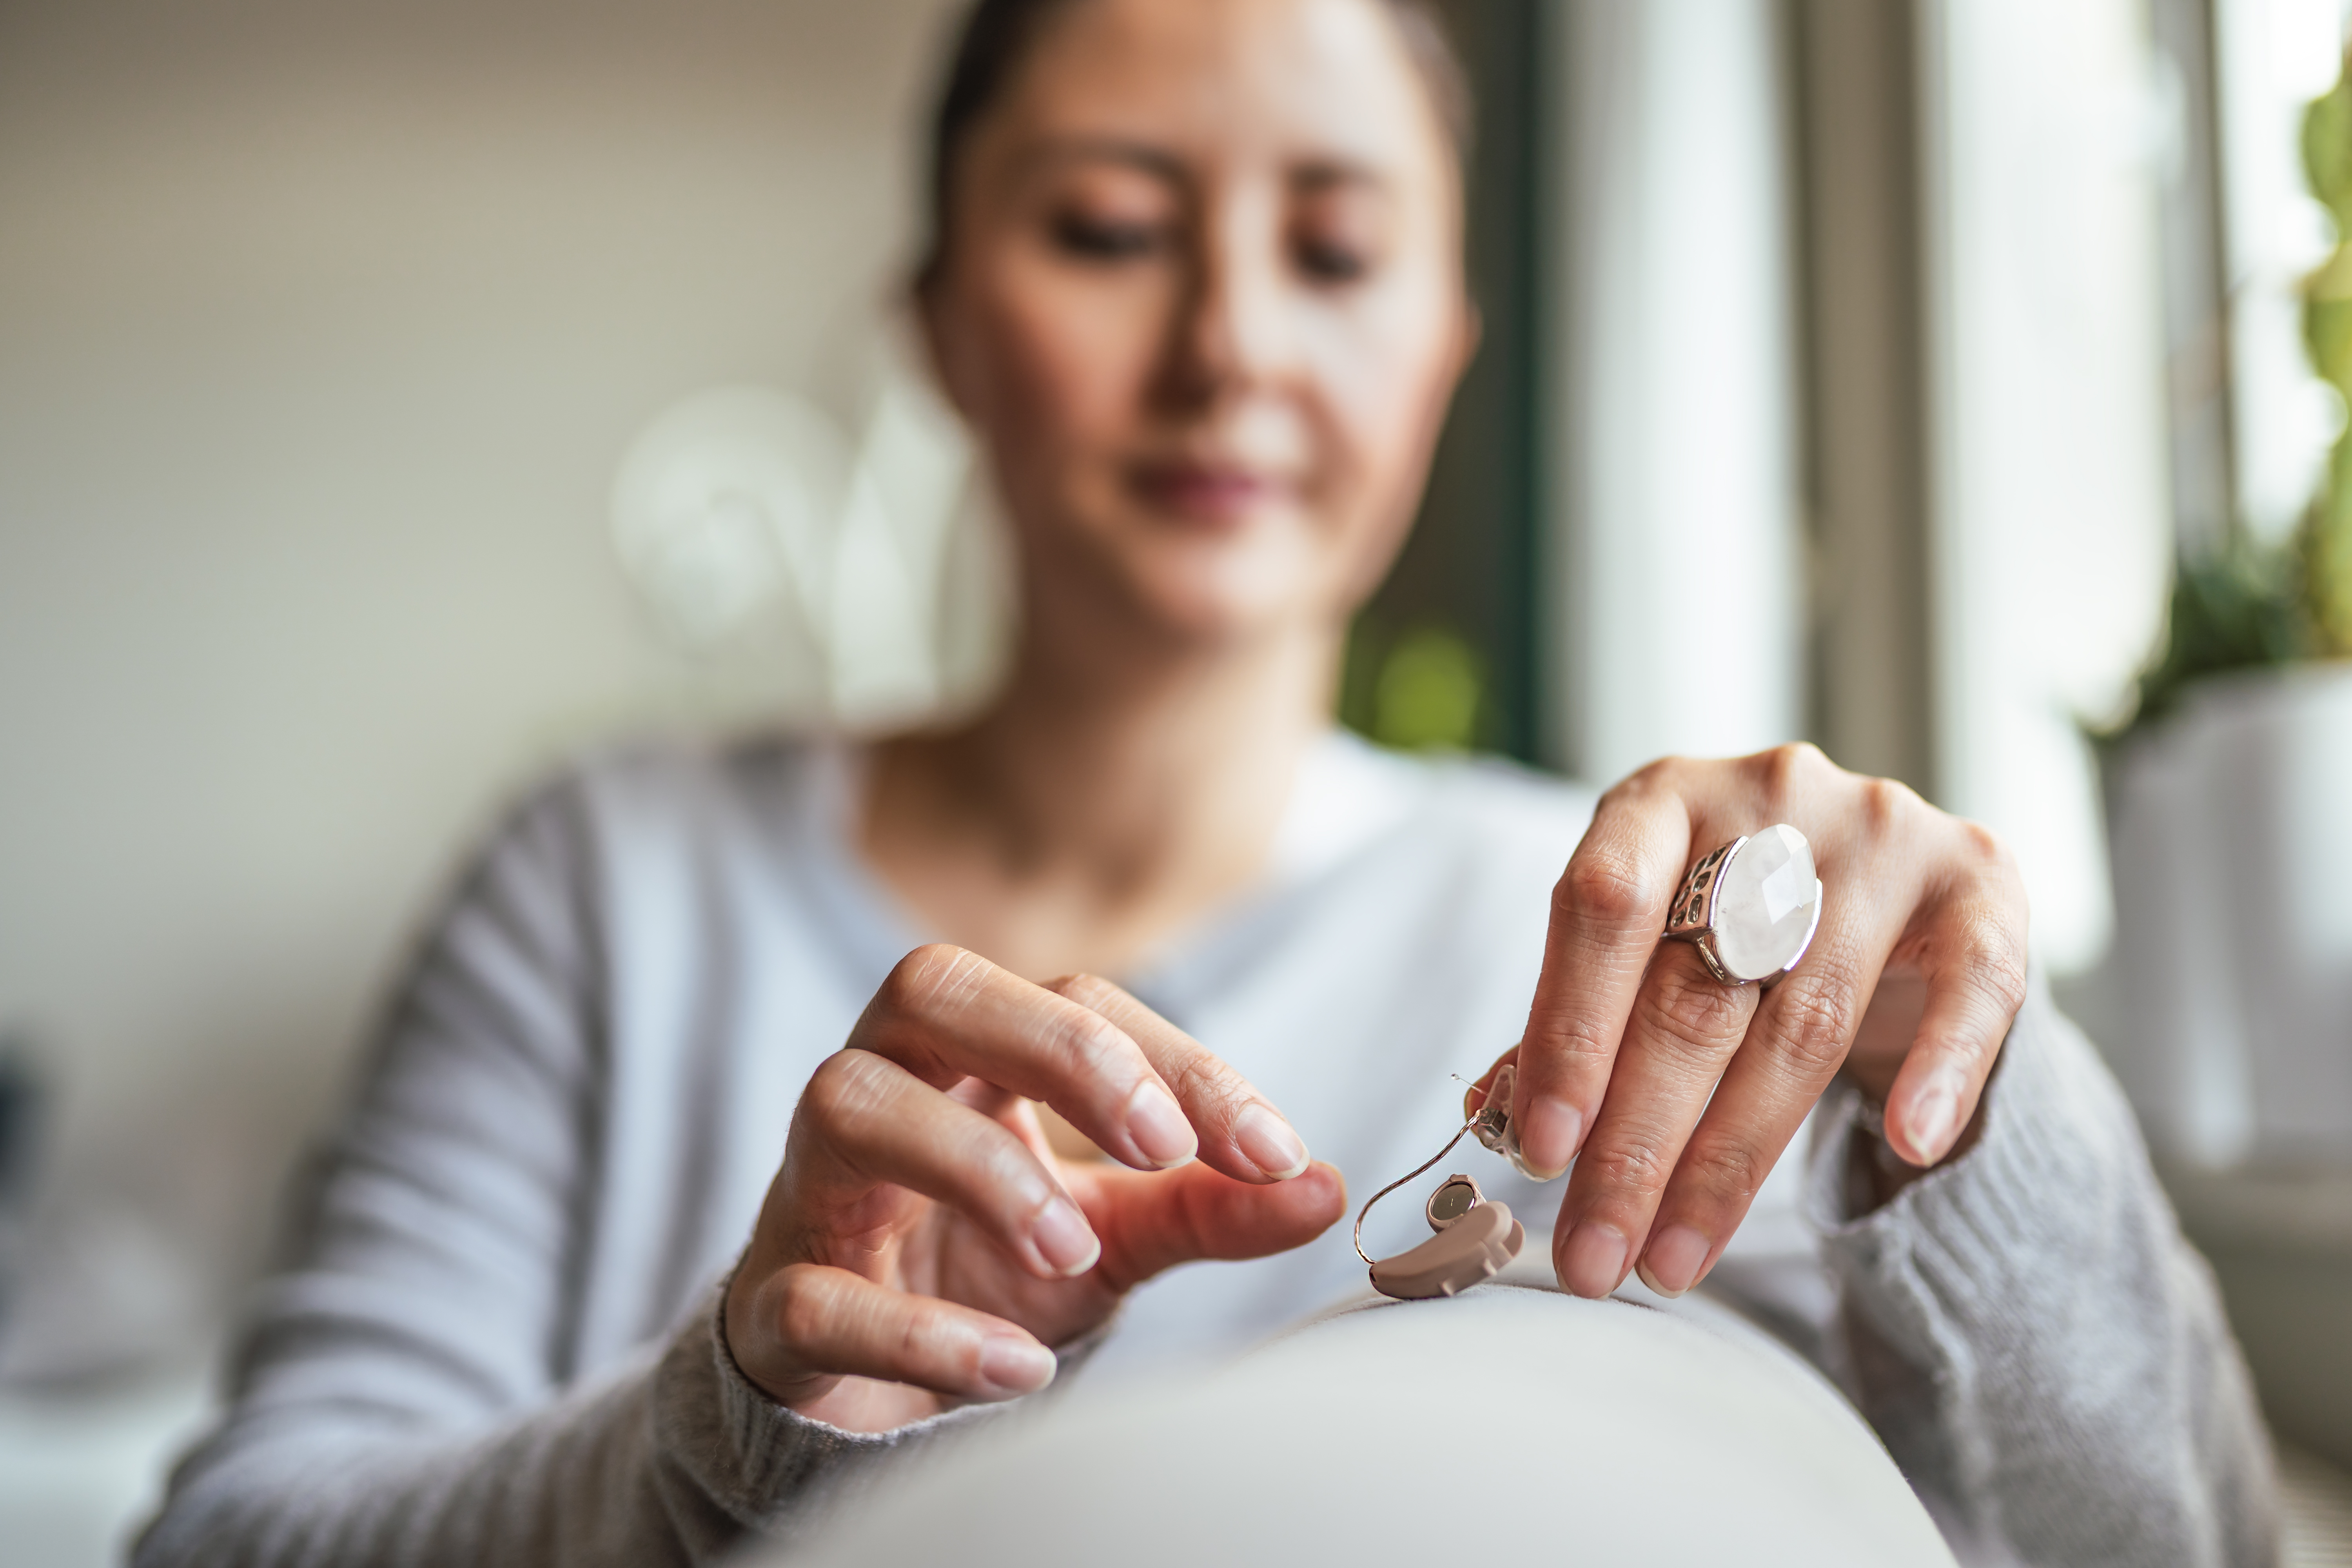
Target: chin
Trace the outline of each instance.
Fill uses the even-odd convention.
[[[1340,574],[1295,536],[1279,531],[1251,531],[1217,538],[1191,537],[1173,549],[1165,541],[1126,564],[1134,599],[1146,616],[1183,640],[1213,645],[1249,641],[1310,625],[1320,626],[1333,620],[1331,583]]]

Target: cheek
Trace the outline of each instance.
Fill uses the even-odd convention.
[[[1455,376],[1455,297],[1440,279],[1377,290],[1327,316],[1317,337],[1317,378],[1329,456],[1328,507],[1350,533],[1393,533],[1410,518]]]
[[[994,443],[1001,457],[1019,457],[1033,480],[1115,444],[1117,437],[1134,425],[1148,386],[1165,310],[1164,286],[1150,276],[1084,280],[1013,261],[992,277],[980,302],[993,372],[989,406],[1005,438]]]

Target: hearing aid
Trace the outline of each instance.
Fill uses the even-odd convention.
[[[1433,1234],[1430,1239],[1392,1257],[1375,1260],[1361,1247],[1362,1227],[1372,1207],[1385,1196],[1426,1173],[1452,1152],[1464,1135],[1475,1131],[1483,1146],[1516,1160],[1517,1140],[1510,1135],[1508,1108],[1515,1069],[1504,1067],[1482,1105],[1428,1162],[1373,1194],[1360,1212],[1353,1230],[1355,1249],[1369,1267],[1371,1285],[1381,1294],[1399,1300],[1450,1297],[1495,1275],[1519,1254],[1525,1244],[1525,1228],[1503,1202],[1486,1199],[1475,1180],[1465,1173],[1449,1174],[1424,1202],[1424,1215]]]

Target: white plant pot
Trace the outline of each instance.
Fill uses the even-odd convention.
[[[2173,1157],[2214,1169],[2245,1164],[2352,1163],[2352,668],[2336,664],[2213,678],[2191,689],[2175,717],[2127,742],[2111,760],[2106,784],[2117,915],[2113,968],[2117,1026],[2109,1053],[2154,1144]]]

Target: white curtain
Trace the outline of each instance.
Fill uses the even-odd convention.
[[[2113,916],[2095,763],[2080,724],[2113,712],[2162,621],[2171,551],[2156,208],[2157,160],[2168,135],[2141,5],[2131,0],[1925,0],[1920,34],[1928,95],[1926,171],[1935,694],[1940,804],[2001,831],[2019,856],[2032,901],[2035,954],[2056,972],[2078,971],[2098,961],[2109,941]]]
[[[1579,775],[1603,784],[1663,753],[1733,754],[1801,734],[1801,622],[1786,165],[1776,5],[1769,0],[1566,0],[1552,16],[1549,139],[1555,279],[1549,453],[1551,756]]]

